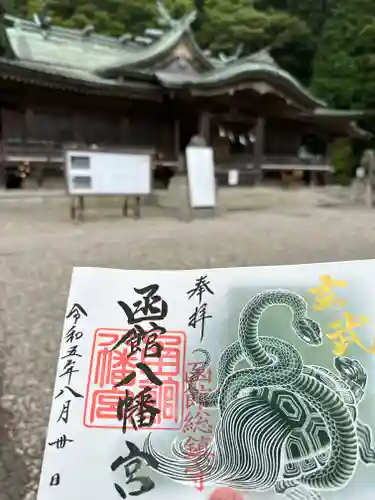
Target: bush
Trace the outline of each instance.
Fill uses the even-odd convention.
[[[351,140],[347,138],[337,139],[333,144],[332,149],[332,162],[334,170],[334,178],[336,182],[340,184],[345,186],[350,185],[354,174],[355,173],[356,161],[353,151]]]

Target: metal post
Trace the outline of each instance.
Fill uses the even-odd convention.
[[[135,199],[134,216],[134,218],[139,219],[141,215],[140,202],[140,196],[136,196]]]
[[[126,195],[124,198],[122,209],[122,213],[123,217],[127,217],[128,213],[128,198]]]
[[[83,221],[84,219],[84,210],[85,212],[84,198],[83,196],[79,196],[78,199],[79,216],[79,220]]]
[[[73,195],[70,199],[70,216],[72,220],[75,220],[76,218],[76,197],[74,196]]]

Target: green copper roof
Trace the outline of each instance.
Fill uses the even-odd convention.
[[[277,89],[286,94],[291,94],[304,101],[310,106],[317,107],[325,106],[324,102],[316,98],[293,77],[287,72],[275,65],[268,63],[258,62],[254,62],[247,58],[244,60],[240,60],[206,73],[197,75],[178,75],[160,72],[156,74],[160,82],[165,86],[169,88],[188,88],[198,90],[212,89],[233,83],[243,83],[247,81],[263,81],[269,83]]]
[[[123,82],[101,78],[84,69],[73,68],[69,68],[58,66],[51,66],[43,63],[27,61],[17,61],[0,59],[0,79],[18,81],[40,86],[61,89],[72,90],[76,92],[89,93],[100,95],[113,95],[126,97],[130,94],[132,98],[138,98],[154,100],[161,100],[160,86],[146,82],[123,81]]]
[[[146,30],[146,37],[126,35],[118,38],[103,36],[93,33],[85,35],[84,30],[80,31],[52,26],[47,30],[42,29],[32,21],[28,21],[6,15],[6,21],[12,25],[7,27],[6,31],[9,41],[17,59],[62,65],[68,67],[84,68],[110,78],[119,76],[123,67],[149,67],[158,62],[169,54],[183,39],[192,49],[196,58],[204,69],[210,69],[219,63],[206,56],[196,43],[190,27],[193,17],[188,15],[176,22],[165,31],[159,30]]]
[[[191,30],[190,25],[191,19],[182,18],[182,20],[173,24],[171,28],[149,46],[141,50],[135,51],[126,55],[122,54],[115,63],[110,65],[102,64],[95,70],[99,74],[108,77],[115,77],[121,75],[124,69],[131,68],[148,68],[168,57],[179,44],[184,43],[191,49],[194,57],[200,64],[203,70],[211,70],[217,65],[224,65],[217,62],[216,64],[207,56],[203,52],[197,44]]]
[[[314,112],[314,116],[324,118],[341,119],[346,119],[350,118],[354,119],[356,118],[358,119],[369,113],[362,110],[341,110],[325,108],[317,108]]]
[[[42,30],[35,23],[7,16],[7,20],[14,23],[5,29],[11,46],[16,56],[20,60],[36,61],[53,65],[82,68],[93,71],[98,66],[98,59],[104,64],[111,64],[118,60],[140,50],[140,46],[135,48],[119,39],[92,34],[85,36],[83,32],[56,27],[52,27],[48,30]]]
[[[350,137],[364,139],[369,139],[373,137],[372,133],[361,128],[353,119],[356,118],[362,118],[366,116],[373,116],[374,112],[355,110],[338,110],[326,108],[317,108],[309,112],[300,113],[299,116],[302,120],[318,124],[321,127],[325,127],[329,130],[333,130],[337,135],[341,131],[341,135],[349,135]]]

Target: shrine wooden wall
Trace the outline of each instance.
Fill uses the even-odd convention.
[[[1,137],[2,142],[50,142],[60,144],[73,142],[81,144],[115,147],[120,146],[163,149],[167,154],[174,151],[174,123],[162,103],[106,96],[85,96],[69,92],[35,88],[8,82],[6,92],[0,81]],[[6,99],[1,96],[6,95]]]
[[[186,102],[184,107],[172,102],[143,101],[138,99],[122,98],[112,96],[86,96],[64,91],[37,88],[13,82],[4,83],[0,81],[1,141],[50,141],[60,145],[72,142],[88,145],[95,144],[102,147],[117,147],[153,148],[162,153],[165,159],[175,159],[176,150],[186,146],[197,127],[196,119],[202,109],[191,106],[190,100]],[[266,118],[264,155],[296,155],[300,146],[303,134],[308,132],[307,128],[296,121],[279,118]],[[215,137],[211,137],[214,148],[217,149],[217,157],[224,160],[236,153],[236,148],[228,145],[225,140]],[[175,120],[180,122],[178,139],[176,139]],[[251,146],[245,152],[251,156]],[[216,126],[215,135],[219,134]]]
[[[25,109],[3,109],[1,115],[3,140],[42,141],[50,141],[58,143],[72,142],[113,146],[146,147],[157,147],[163,150],[173,150],[173,122],[156,116],[132,115],[127,117],[121,114],[109,113],[105,114],[101,113],[88,112],[80,110],[51,109],[38,107]]]

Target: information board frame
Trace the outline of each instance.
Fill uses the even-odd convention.
[[[152,174],[155,151],[150,149],[115,148],[117,149],[99,148],[91,149],[87,147],[78,148],[66,147],[64,150],[64,170],[65,182],[67,193],[71,196],[139,196],[152,194]],[[70,169],[70,157],[74,155],[78,158],[83,158],[92,157],[96,155],[106,155],[110,156],[117,155],[126,157],[127,156],[149,156],[149,162],[148,190],[146,191],[108,191],[104,192],[87,189],[78,189],[74,191],[71,189],[70,178],[71,174]],[[77,168],[77,177],[81,174],[83,178],[86,167]],[[92,175],[88,176],[92,179]]]
[[[153,187],[153,178],[152,174],[154,169],[155,161],[155,150],[150,148],[105,148],[70,145],[67,144],[64,148],[64,178],[67,195],[71,198],[70,209],[70,214],[72,219],[78,218],[83,221],[85,208],[84,197],[112,197],[116,196],[124,198],[122,209],[123,216],[128,216],[129,198],[135,198],[134,215],[136,218],[140,218],[140,205],[141,197],[151,195]],[[101,192],[89,190],[84,190],[73,192],[69,189],[70,185],[69,180],[70,172],[68,172],[68,159],[71,154],[75,154],[79,158],[99,153],[113,155],[140,155],[149,156],[149,166],[148,187],[147,191],[139,192]],[[85,167],[76,170],[80,172],[85,171]]]

